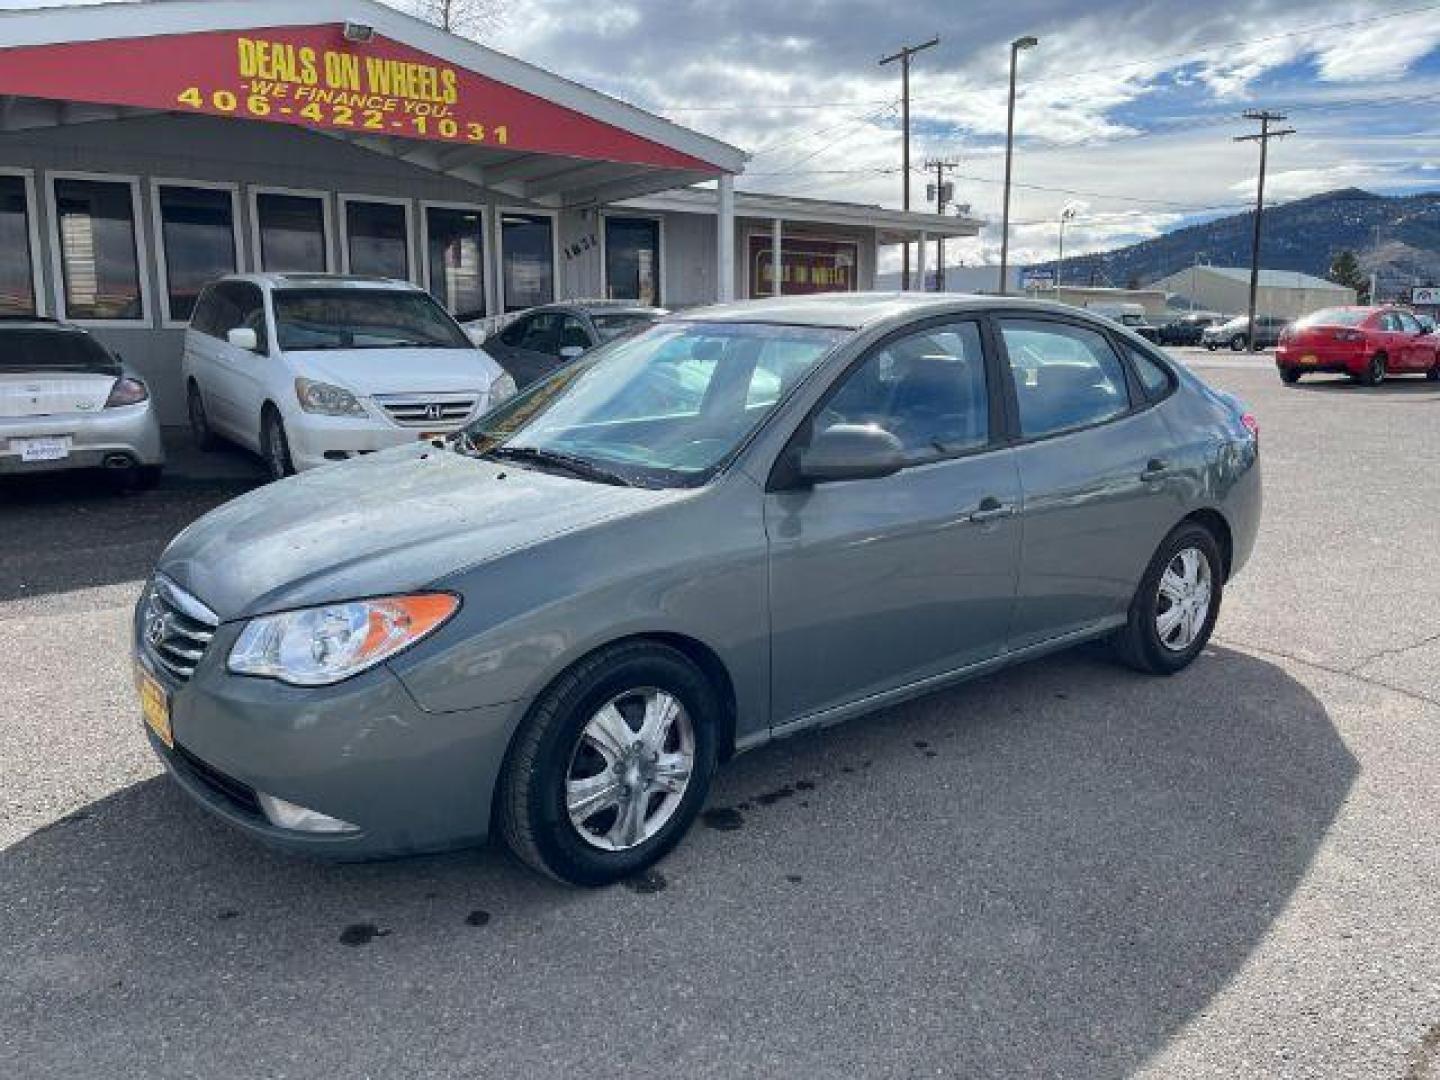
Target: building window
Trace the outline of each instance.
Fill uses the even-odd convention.
[[[607,217],[605,223],[606,290],[609,298],[637,301],[642,304],[654,306],[660,304],[660,224],[656,219]]]
[[[199,293],[206,284],[237,269],[233,197],[229,190],[161,185],[156,188],[166,286],[167,318],[181,323],[190,319]]]
[[[486,314],[483,217],[481,210],[429,207],[425,211],[427,241],[428,287],[431,294],[462,322],[482,318]]]
[[[63,178],[54,179],[56,218],[63,284],[64,312],[67,318],[91,320],[141,320],[144,316],[139,267],[133,188],[129,182]]]
[[[550,216],[515,213],[505,213],[502,218],[501,246],[503,255],[503,304],[506,312],[522,310],[553,301],[555,280],[554,249],[554,224]]]
[[[255,199],[260,268],[266,271],[324,273],[328,268],[325,211],[323,197],[272,193],[257,193]]]
[[[408,214],[404,204],[345,200],[344,205],[347,254],[347,268],[350,273],[408,280],[410,276]]]
[[[38,311],[34,285],[33,253],[31,249],[30,216],[25,178],[17,175],[0,175],[0,315],[35,315]]]

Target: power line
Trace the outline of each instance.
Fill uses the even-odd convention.
[[[1261,110],[1248,110],[1243,114],[1246,119],[1260,122],[1261,128],[1259,133],[1235,137],[1236,142],[1258,142],[1260,146],[1260,158],[1256,202],[1253,224],[1252,256],[1248,303],[1247,346],[1248,351],[1256,351],[1259,347],[1256,325],[1256,317],[1264,204],[1264,194],[1269,140],[1296,133],[1294,128],[1272,129],[1270,124],[1284,122],[1288,117],[1284,114]]]

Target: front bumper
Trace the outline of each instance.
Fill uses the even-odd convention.
[[[293,466],[299,472],[399,446],[411,445],[431,434],[446,434],[463,426],[455,424],[437,425],[432,429],[401,428],[387,422],[368,419],[327,417],[313,414],[298,413],[285,419],[286,432]]]
[[[165,462],[160,433],[151,400],[137,404],[105,409],[87,414],[0,418],[0,475],[103,467],[107,458],[118,454],[128,458],[133,465],[158,466]],[[68,457],[52,461],[24,462],[18,450],[11,450],[11,440],[39,436],[67,436],[72,440]]]
[[[151,745],[182,789],[205,808],[258,840],[290,850],[343,859],[362,859],[452,848],[483,842],[488,833],[493,790],[511,737],[524,711],[520,704],[501,705],[447,713],[425,713],[385,664],[331,687],[296,688],[270,680],[230,675],[224,662],[241,626],[223,623],[191,679],[181,683],[137,653],[140,662],[169,692],[174,751],[150,733]],[[358,826],[352,833],[312,833],[276,827],[259,809],[258,793],[270,794]],[[134,641],[139,642],[140,618],[137,610]]]

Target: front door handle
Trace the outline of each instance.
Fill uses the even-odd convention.
[[[1154,458],[1147,463],[1146,469],[1139,475],[1142,481],[1149,482],[1163,479],[1170,471],[1170,464],[1166,459]]]
[[[1012,504],[1003,504],[993,496],[982,499],[978,507],[968,515],[968,520],[973,523],[984,523],[1010,517],[1016,513],[1016,507]]]

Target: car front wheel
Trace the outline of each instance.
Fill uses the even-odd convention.
[[[266,466],[272,480],[280,480],[295,473],[287,436],[282,418],[272,406],[265,410],[262,426],[261,445]]]
[[[1375,387],[1384,381],[1386,374],[1386,360],[1383,355],[1378,354],[1369,361],[1360,379],[1363,385]]]
[[[1213,534],[1200,524],[1186,522],[1170,533],[1158,548],[1131,602],[1127,625],[1113,639],[1121,660],[1144,673],[1169,676],[1184,669],[1198,656],[1210,638],[1220,608],[1224,583],[1223,563]]]
[[[208,417],[201,392],[197,384],[193,381],[188,384],[187,397],[187,413],[193,441],[199,450],[208,451],[216,448],[217,440],[208,422]]]
[[[620,644],[598,652],[559,678],[536,702],[517,734],[506,759],[497,794],[497,820],[508,845],[526,864],[561,881],[582,886],[603,885],[635,875],[660,859],[680,841],[702,808],[715,765],[719,703],[709,679],[682,653],[661,643],[643,641]]]
[[[1246,347],[1247,343],[1244,335],[1238,335],[1230,340],[1230,347],[1233,352],[1242,352]]]

